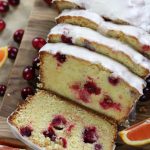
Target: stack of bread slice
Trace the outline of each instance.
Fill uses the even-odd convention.
[[[146,31],[150,31],[144,25],[149,25],[149,22],[142,23],[139,17],[138,22],[134,20],[135,14],[131,15],[131,18],[127,18],[127,13],[124,14],[121,9],[125,7],[127,11],[132,12],[131,8],[126,6],[133,4],[138,8],[144,20],[147,16],[141,10],[147,11],[143,7],[149,8],[149,2],[146,1],[137,3],[132,1],[128,4],[115,0],[112,1],[118,2],[118,6],[113,6],[117,11],[112,13],[112,17],[110,14],[112,10],[106,11],[109,7],[107,7],[107,0],[101,2],[97,0],[92,1],[90,0],[85,1],[79,0],[53,0],[60,13],[56,20],[57,25],[51,29],[47,37],[47,44],[39,51],[40,59],[40,87],[42,90],[37,92],[34,96],[27,98],[27,101],[8,117],[8,122],[13,132],[34,149],[59,150],[65,149],[72,150],[110,150],[114,149],[114,145],[117,132],[116,126],[125,121],[128,117],[133,107],[143,93],[143,89],[146,85],[145,80],[149,75],[150,71],[150,34]],[[98,10],[103,7],[102,11]],[[120,11],[119,15],[115,14]]]

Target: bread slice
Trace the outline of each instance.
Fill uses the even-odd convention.
[[[17,137],[27,144],[32,148],[38,150],[61,150],[65,149],[70,150],[102,150],[100,149],[107,150],[112,150],[114,145],[114,141],[116,137],[116,124],[112,122],[109,122],[106,118],[98,116],[98,115],[84,109],[74,104],[67,102],[63,99],[56,96],[45,91],[39,91],[33,96],[27,98],[26,102],[22,105],[14,112],[8,117],[8,123],[11,129]]]
[[[88,28],[78,26],[67,24],[58,24],[58,25],[51,29],[50,33],[48,35],[48,41],[50,42],[54,42],[59,43],[57,42],[62,42],[70,44],[74,44],[80,46],[85,47],[93,51],[103,54],[112,58],[115,60],[116,60],[128,67],[131,71],[144,78],[150,74],[150,61],[142,55],[133,49],[122,43],[116,40],[109,38],[108,38],[93,30]]]
[[[90,51],[84,48],[69,45],[61,43],[54,44],[46,44],[40,51],[40,59],[41,63],[40,68],[40,79],[42,84],[42,88],[46,90],[51,91],[67,98],[98,112],[110,117],[119,122],[123,121],[128,115],[133,105],[139,97],[144,85],[144,81],[132,73],[125,67],[118,63],[106,57],[96,53]]]
[[[150,8],[150,4],[149,0],[144,1],[144,0],[139,1],[135,0],[119,1],[121,0],[83,0],[53,0],[60,12],[61,11],[65,9],[83,9],[91,11],[96,13],[104,18],[108,21],[111,21],[118,24],[130,24],[144,29],[145,31],[150,32],[150,20],[149,22],[150,15],[150,11],[149,13]]]
[[[145,31],[142,29],[134,26],[128,25],[123,25],[115,24],[111,22],[107,22],[101,17],[97,14],[96,13],[85,10],[64,10],[56,19],[57,23],[67,23],[75,25],[78,25],[83,27],[87,27],[95,30],[106,36],[114,38],[123,42],[134,48],[134,49],[138,51],[142,54],[149,58],[150,58],[150,34]]]

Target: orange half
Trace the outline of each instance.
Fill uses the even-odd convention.
[[[3,65],[6,60],[8,56],[8,47],[0,47],[0,67]]]
[[[140,146],[145,145],[150,143],[150,118],[144,121],[134,125],[129,128],[126,129],[120,132],[119,131],[119,135],[124,142],[129,145],[134,146]]]

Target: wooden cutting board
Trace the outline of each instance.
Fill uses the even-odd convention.
[[[6,117],[12,112],[16,109],[17,105],[22,102],[20,94],[21,89],[26,86],[29,84],[22,78],[22,72],[25,66],[30,65],[32,65],[32,61],[34,57],[38,55],[37,51],[32,47],[32,42],[31,42],[33,38],[39,36],[45,38],[46,38],[47,35],[49,31],[55,24],[54,18],[58,15],[57,11],[55,9],[48,6],[42,1],[44,0],[36,0],[31,14],[27,28],[26,28],[24,36],[21,44],[20,49],[13,68],[12,69],[8,83],[8,87],[1,106],[0,113],[0,124],[0,137],[9,137],[14,138],[9,129],[6,123]],[[143,104],[139,104],[137,108],[137,118],[135,122],[134,123],[145,119],[149,117],[150,117],[150,102]],[[116,149],[119,150],[150,150],[150,146],[147,146],[139,148],[135,148],[122,144],[118,139],[118,145]]]

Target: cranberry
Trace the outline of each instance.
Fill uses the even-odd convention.
[[[67,140],[64,138],[60,137],[60,139],[62,142],[63,148],[67,148]]]
[[[55,141],[56,139],[56,135],[54,131],[50,126],[48,129],[49,130],[44,131],[43,134],[45,137],[48,137],[52,140],[50,141]]]
[[[102,146],[99,144],[95,144],[94,149],[95,150],[102,150]]]
[[[0,19],[0,32],[4,30],[6,26],[6,24],[4,20],[2,19]]]
[[[62,54],[61,55],[58,51],[54,56],[57,60],[59,63],[64,63],[66,60],[66,56]]]
[[[35,76],[35,71],[33,67],[32,66],[28,66],[24,68],[23,73],[23,78],[28,81],[33,80]]]
[[[39,57],[35,57],[33,60],[32,64],[34,68],[38,70],[39,69],[39,65],[40,61]]]
[[[8,50],[8,57],[11,59],[15,59],[17,55],[18,51],[18,48],[14,47],[9,47]]]
[[[108,96],[105,96],[103,101],[100,102],[101,107],[105,108],[103,109],[108,109],[113,108],[119,111],[121,111],[121,107],[120,103],[114,103],[112,99]]]
[[[77,93],[77,99],[81,100],[86,103],[89,103],[90,102],[90,98],[89,100],[90,96],[89,91],[88,93],[86,89],[81,89],[80,84],[78,83],[76,83],[70,87],[75,93],[76,95]]]
[[[87,90],[88,93],[91,94],[99,95],[101,91],[102,90],[98,87],[97,86],[93,81],[87,81],[84,85],[84,89]]]
[[[150,45],[143,45],[142,49],[144,50],[142,51],[146,51],[144,52],[149,51],[150,51]]]
[[[67,132],[70,133],[75,126],[75,125],[72,124],[68,127]]]
[[[32,131],[31,127],[25,126],[27,127],[22,127],[20,130],[21,135],[23,136],[30,137],[33,130]]]
[[[8,0],[9,4],[13,6],[18,6],[20,4],[20,0]]]
[[[62,42],[70,44],[72,44],[72,38],[71,37],[67,37],[64,35],[62,35],[61,38]]]
[[[6,86],[2,84],[0,84],[0,96],[4,96],[4,95],[6,91]]]
[[[32,40],[32,44],[33,46],[36,50],[40,50],[46,43],[45,39],[44,39],[40,37],[36,37]]]
[[[53,4],[52,3],[52,0],[43,0],[49,5]]]
[[[139,101],[144,102],[148,101],[150,98],[146,97],[148,96],[142,95],[139,99]]]
[[[24,35],[24,30],[22,29],[18,29],[20,30],[15,31],[14,36],[13,34],[14,41],[18,43],[19,45],[21,43],[23,35]]]
[[[65,126],[67,122],[65,118],[63,116],[59,115],[57,117],[56,115],[54,119],[53,119],[51,124],[55,129],[62,130]]]
[[[150,98],[150,88],[149,87],[145,87],[143,90],[144,95]]]
[[[149,76],[146,80],[147,86],[148,87],[150,87],[150,78]]]
[[[91,144],[96,142],[98,140],[98,136],[96,131],[96,127],[86,127],[83,133],[83,138],[85,143],[91,143]]]
[[[26,87],[21,90],[21,95],[23,99],[25,99],[30,95],[34,95],[34,91],[32,87]]]
[[[6,13],[9,11],[9,5],[7,1],[0,0],[0,13],[3,13],[1,14]]]
[[[119,78],[111,77],[109,77],[108,80],[112,85],[116,86],[119,82]]]

